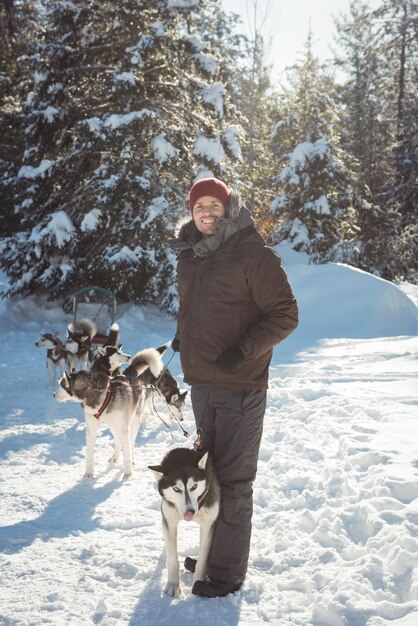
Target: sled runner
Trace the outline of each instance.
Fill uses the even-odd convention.
[[[116,314],[116,297],[114,293],[107,289],[97,286],[85,287],[77,291],[73,296],[73,321],[76,322],[83,318],[87,318],[94,322],[97,329],[97,333],[92,340],[92,344],[104,344],[108,338],[110,327],[115,320]]]

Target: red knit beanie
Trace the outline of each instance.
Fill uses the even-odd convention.
[[[216,197],[225,207],[231,192],[231,191],[224,182],[213,177],[211,178],[204,178],[197,181],[190,190],[189,201],[189,206],[191,213],[193,213],[193,209],[196,203],[201,197],[206,196]]]

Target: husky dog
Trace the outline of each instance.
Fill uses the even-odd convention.
[[[59,402],[73,401],[83,405],[86,424],[86,442],[87,448],[85,477],[93,478],[94,472],[94,450],[97,433],[102,425],[109,426],[115,441],[115,450],[109,462],[114,463],[118,462],[121,449],[123,448],[124,466],[124,480],[132,475],[134,443],[141,423],[142,413],[141,408],[144,400],[141,383],[137,378],[148,366],[157,377],[162,370],[163,364],[160,355],[155,349],[151,348],[137,353],[130,362],[123,376],[111,377],[104,372],[78,371],[64,374],[60,381],[60,387],[53,397]]]
[[[60,375],[62,376],[66,367],[66,354],[63,342],[59,339],[57,331],[52,333],[45,333],[41,335],[39,339],[35,344],[38,348],[47,348],[47,359],[46,361],[49,381],[51,385],[54,385],[57,379],[57,370],[60,370]]]
[[[104,346],[99,346],[99,348],[91,366],[91,372],[102,372],[114,377],[122,373],[120,370],[120,365],[128,363],[131,357],[123,352],[119,343],[120,339],[120,331],[118,323],[114,323],[111,327],[108,338]]]
[[[92,360],[91,342],[97,331],[95,324],[90,320],[86,318],[83,318],[78,321],[70,323],[67,328],[68,336],[64,346],[65,351],[66,351],[70,369],[73,369],[78,363],[81,370],[86,369]]]
[[[145,400],[144,407],[150,415],[155,412],[154,401],[157,396],[162,396],[167,404],[168,408],[169,418],[183,421],[183,413],[187,391],[181,393],[176,381],[168,369],[164,367],[164,371],[156,378],[148,368],[140,377],[145,386]],[[157,348],[158,352],[163,355],[171,344],[169,342]]]
[[[175,448],[168,452],[159,466],[149,466],[157,479],[159,492],[162,498],[161,508],[162,516],[162,526],[165,544],[167,562],[168,578],[164,592],[171,596],[178,597],[181,592],[179,581],[179,565],[177,549],[177,526],[180,520],[197,522],[200,526],[200,547],[193,577],[193,585],[196,581],[205,579],[207,559],[213,535],[214,525],[218,515],[220,506],[220,488],[212,464],[207,452],[200,451],[184,448]]]
[[[154,413],[154,408],[153,404],[155,397],[162,395],[168,407],[169,418],[183,421],[183,413],[187,391],[181,393],[176,381],[168,369],[166,368],[158,378],[154,376],[149,369],[144,372],[140,378],[146,386],[145,391],[145,407],[150,414]]]

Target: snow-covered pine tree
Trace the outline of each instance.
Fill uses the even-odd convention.
[[[83,0],[76,4],[57,0],[47,3],[45,37],[36,51],[35,59],[37,63],[32,94],[28,101],[25,151],[15,184],[21,231],[3,242],[2,264],[11,279],[9,294],[45,291],[50,297],[66,297],[81,286],[97,283],[114,291],[122,301],[151,302],[170,308],[174,296],[173,279],[173,258],[166,244],[173,225],[182,209],[185,193],[195,176],[210,171],[219,176],[225,169],[227,160],[237,149],[237,132],[228,119],[224,85],[218,80],[219,62],[217,50],[212,48],[201,28],[209,3],[214,11],[220,3],[194,0],[123,0],[117,3]]]
[[[382,0],[381,5],[372,13],[379,29],[376,35],[376,45],[381,57],[385,79],[386,102],[386,118],[393,127],[392,136],[395,140],[392,146],[392,155],[395,165],[393,178],[387,186],[389,200],[397,203],[405,224],[416,223],[418,215],[418,121],[417,88],[418,26],[418,5],[412,0]]]
[[[332,79],[321,67],[312,53],[311,36],[309,32],[303,59],[292,68],[289,77],[289,86],[281,98],[281,116],[273,128],[273,140],[276,150],[278,169],[276,178],[278,192],[271,205],[271,210],[277,213],[280,222],[275,231],[275,240],[290,240],[294,249],[307,252],[314,262],[337,260],[355,263],[357,254],[356,240],[358,235],[357,212],[361,199],[353,163],[340,147],[340,133],[337,104],[333,97],[334,87]]]
[[[31,79],[31,72],[28,62],[28,52],[32,43],[38,38],[40,29],[37,12],[38,5],[27,0],[20,0],[16,2],[8,0],[0,3],[0,188],[1,202],[0,223],[0,237],[15,233],[19,226],[19,220],[14,211],[13,194],[13,178],[16,174],[23,147],[24,133],[22,110],[27,91],[28,83]]]
[[[339,89],[342,106],[342,143],[345,150],[354,155],[360,164],[359,177],[370,190],[370,199],[360,207],[358,214],[361,232],[359,238],[359,266],[388,279],[413,275],[418,265],[417,233],[418,177],[418,108],[416,94],[416,61],[418,43],[415,35],[417,14],[415,3],[408,1],[386,0],[373,12],[361,0],[353,0],[350,5],[350,15],[337,21],[338,41],[340,48],[336,62],[344,68],[346,79]]]
[[[274,190],[271,184],[273,173],[274,156],[270,139],[271,131],[271,120],[275,118],[275,98],[270,79],[270,69],[265,62],[265,46],[262,31],[266,15],[262,12],[267,8],[259,5],[257,0],[253,0],[251,8],[251,38],[245,41],[242,57],[242,61],[237,68],[238,75],[234,92],[234,97],[239,109],[245,116],[242,123],[245,133],[245,139],[242,144],[243,159],[241,180],[243,193],[253,211],[257,226],[264,237],[269,240],[273,224],[272,215],[268,209],[270,204],[274,197]]]
[[[386,119],[391,126],[394,141],[388,146],[392,161],[392,167],[384,187],[384,198],[385,204],[397,210],[401,216],[399,237],[397,243],[397,272],[393,277],[407,277],[415,280],[418,275],[418,100],[417,96],[418,20],[418,6],[414,0],[383,0],[381,4],[372,14],[378,25],[376,40],[377,48],[381,56],[385,78]]]
[[[359,175],[363,183],[369,188],[371,196],[375,201],[381,192],[387,177],[389,155],[387,147],[390,140],[388,124],[384,119],[385,99],[381,89],[383,80],[381,59],[375,44],[376,24],[367,5],[361,0],[351,0],[349,14],[336,19],[336,37],[337,51],[334,61],[336,67],[343,70],[343,81],[339,88],[339,97],[341,104],[341,142],[344,149],[355,157],[359,164]]]

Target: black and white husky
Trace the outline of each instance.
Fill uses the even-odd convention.
[[[155,399],[162,396],[167,405],[169,418],[181,421],[184,419],[183,414],[187,391],[181,392],[175,379],[166,367],[159,377],[154,376],[150,369],[146,370],[140,377],[146,386],[145,395],[145,407],[149,414],[155,413],[154,404]]]
[[[47,356],[46,361],[49,381],[52,386],[58,379],[58,375],[62,376],[66,368],[66,354],[63,342],[59,339],[57,331],[52,333],[43,333],[35,344],[38,347],[47,349]]]
[[[200,526],[200,544],[198,557],[193,576],[193,584],[198,580],[205,580],[207,559],[213,536],[214,525],[219,513],[220,503],[220,488],[211,461],[208,454],[185,448],[175,448],[168,452],[159,466],[148,466],[153,471],[158,483],[159,492],[162,498],[161,508],[163,536],[164,536],[168,575],[167,584],[163,592],[177,598],[181,592],[179,580],[179,565],[177,547],[177,525],[181,520],[197,522]]]
[[[92,361],[92,350],[91,346],[92,338],[96,335],[97,331],[94,322],[86,318],[83,318],[78,321],[73,322],[68,325],[67,330],[68,336],[64,346],[69,364],[71,370],[78,365],[81,370],[86,369]]]
[[[118,324],[114,323],[111,327],[108,338],[104,346],[99,346],[91,366],[91,372],[102,372],[111,376],[115,376],[121,374],[120,366],[129,362],[131,357],[123,352],[119,343],[120,339],[120,329]],[[145,371],[150,371],[149,369]]]
[[[124,480],[132,476],[134,443],[142,420],[142,408],[144,400],[143,387],[138,377],[146,368],[150,368],[157,377],[164,367],[161,357],[157,350],[151,348],[139,352],[133,357],[123,375],[112,377],[103,372],[79,371],[64,374],[60,381],[60,387],[54,395],[58,402],[74,401],[83,405],[86,424],[86,443],[87,447],[85,476],[90,478],[94,477],[94,451],[95,443],[99,429],[103,426],[108,426],[115,440],[115,450],[108,462],[117,464],[122,448],[124,461]]]
[[[165,401],[168,408],[169,419],[174,419],[178,421],[184,421],[183,412],[188,391],[180,392],[177,382],[169,370],[165,367],[163,372],[158,377],[154,376],[150,369],[146,370],[140,377],[145,386],[145,409],[149,414],[153,414],[155,410],[154,402],[158,397],[162,397]],[[171,344],[169,342],[157,348],[158,352],[163,355]]]

